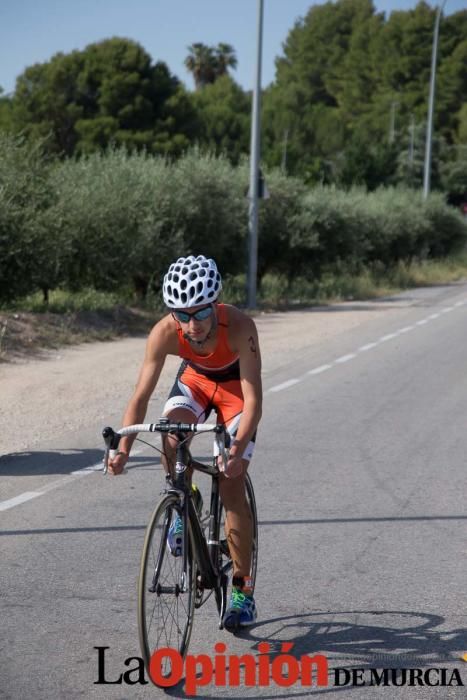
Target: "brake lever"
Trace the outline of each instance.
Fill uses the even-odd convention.
[[[105,476],[108,472],[108,468],[109,458],[113,460],[118,452],[118,447],[121,437],[118,432],[117,434],[111,427],[107,427],[103,429],[102,433],[106,447],[105,449],[103,463],[104,463],[103,472]],[[125,466],[121,474],[126,474],[129,472]]]

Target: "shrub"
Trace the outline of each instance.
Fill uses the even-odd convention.
[[[56,284],[61,280],[61,253],[55,238],[55,230],[49,230],[46,212],[53,196],[48,179],[50,165],[43,156],[43,141],[32,145],[20,137],[0,133],[0,300],[10,300],[41,288],[46,292],[48,278]]]

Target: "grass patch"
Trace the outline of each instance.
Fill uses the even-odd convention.
[[[295,278],[290,282],[284,277],[277,275],[265,275],[262,279],[258,297],[261,305],[270,306],[287,307],[307,304],[311,305],[350,300],[368,300],[390,295],[409,288],[453,283],[467,278],[467,253],[447,259],[408,264],[400,263],[392,269],[385,269],[378,265],[371,269],[366,269],[356,275],[343,270],[325,272],[320,278]]]
[[[48,304],[45,302],[42,293],[38,292],[4,306],[4,311],[19,311],[35,313],[50,313],[63,314],[73,312],[91,312],[108,311],[116,306],[130,304],[130,296],[124,292],[119,294],[115,293],[98,291],[88,288],[77,292],[58,289],[50,291]]]
[[[440,261],[426,261],[412,265],[400,264],[390,273],[389,278],[394,286],[398,288],[408,288],[412,287],[451,283],[467,278],[467,254],[457,256]]]

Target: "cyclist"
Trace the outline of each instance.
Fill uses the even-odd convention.
[[[220,493],[226,514],[226,535],[233,564],[233,575],[230,602],[224,618],[224,626],[231,631],[254,623],[257,615],[250,577],[251,549],[253,532],[250,509],[246,500],[244,478],[253,453],[256,430],[261,416],[262,398],[260,352],[256,327],[253,320],[236,307],[217,302],[223,285],[215,261],[200,255],[180,258],[170,266],[163,282],[163,299],[170,312],[155,325],[148,338],[145,356],[135,391],[124,414],[123,426],[143,422],[150,398],[158,381],[167,355],[180,356],[183,360],[163,412],[173,422],[205,422],[212,408],[216,410],[219,422],[224,423],[233,438],[228,463],[221,466]],[[121,473],[128,459],[135,435],[121,439],[119,451],[109,465],[109,472],[116,475]],[[167,473],[171,472],[175,460],[176,438],[168,435],[164,441],[163,463]],[[172,524],[169,534],[169,547],[174,554],[173,540],[182,524],[180,519]]]

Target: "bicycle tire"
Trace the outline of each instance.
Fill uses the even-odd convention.
[[[140,646],[146,670],[152,682],[157,685],[150,672],[150,660],[155,651],[163,647],[176,648],[183,658],[188,649],[194,617],[195,601],[196,567],[190,527],[188,529],[187,577],[185,592],[180,585],[183,566],[183,556],[175,556],[171,553],[167,540],[168,530],[174,517],[182,514],[180,499],[176,494],[168,494],[159,503],[153,513],[146,530],[142,554],[138,584],[138,625]],[[164,657],[158,672],[164,677],[168,677],[171,673],[170,657]]]

